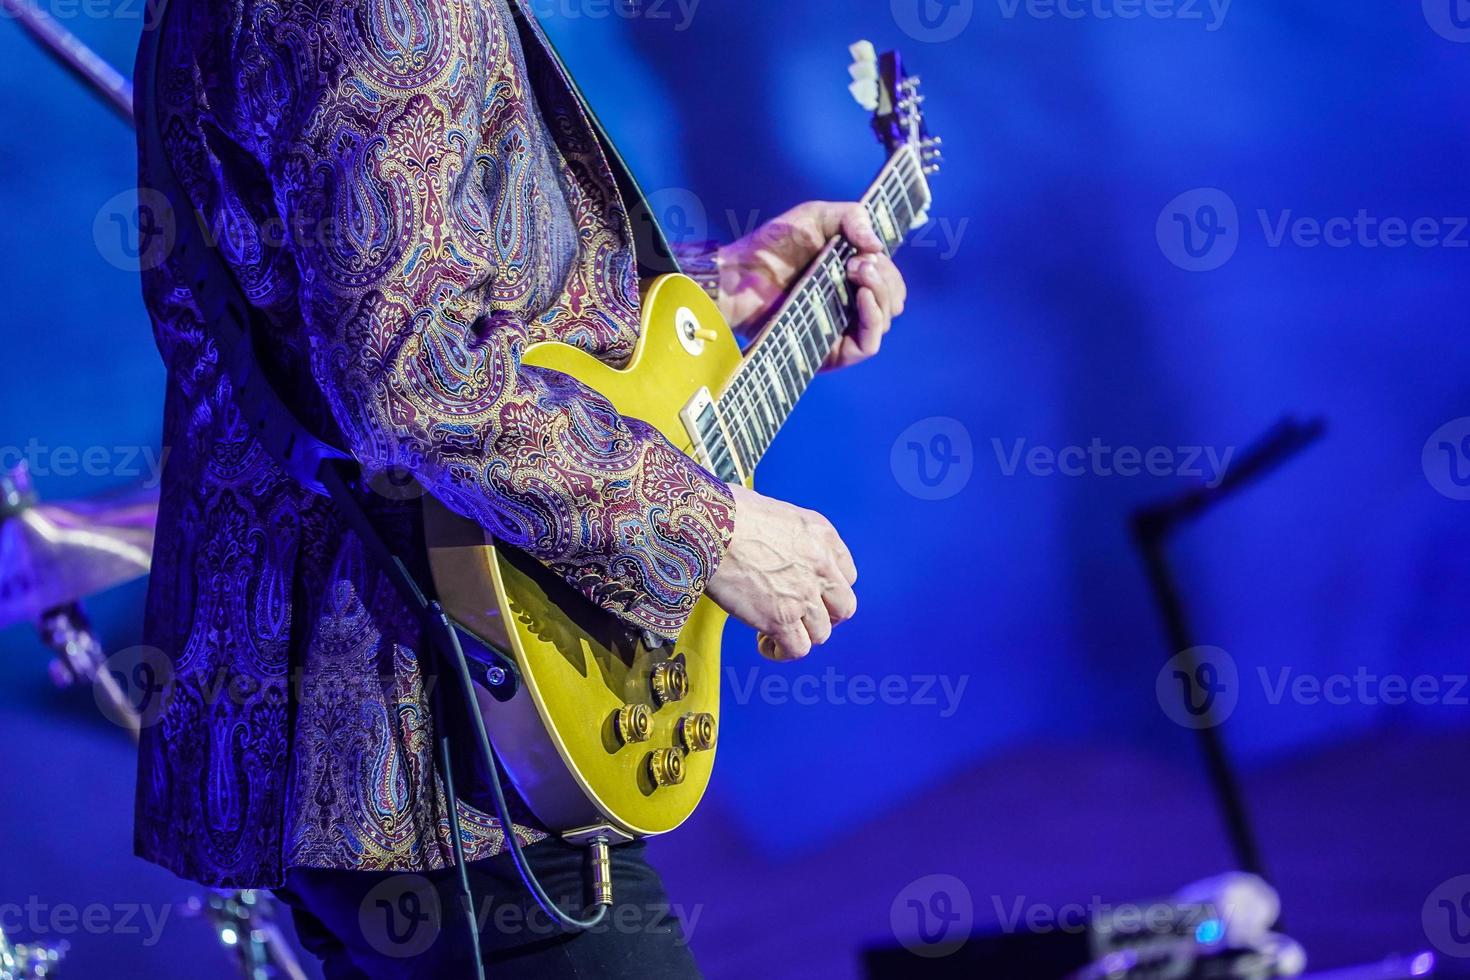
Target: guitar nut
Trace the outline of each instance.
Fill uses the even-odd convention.
[[[645,741],[652,735],[652,712],[646,704],[639,703],[626,705],[618,710],[614,716],[614,730],[624,744]]]

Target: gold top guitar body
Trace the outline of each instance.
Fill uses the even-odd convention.
[[[564,833],[610,827],[615,836],[640,837],[671,831],[691,813],[706,790],[712,769],[720,693],[719,652],[725,613],[709,599],[701,597],[674,646],[651,645],[640,635],[623,627],[526,556],[498,546],[481,528],[426,497],[425,527],[433,576],[446,612],[462,627],[514,658],[523,689],[507,704],[485,699],[483,713],[497,752],[523,798],[546,825]],[[648,422],[688,455],[699,458],[684,413],[709,392],[722,391],[742,362],[741,350],[712,300],[689,278],[671,274],[654,280],[644,291],[641,339],[626,367],[616,370],[571,345],[545,343],[529,347],[522,363],[566,373],[607,397],[620,414]]]
[[[532,558],[496,543],[481,527],[425,497],[425,529],[434,584],[445,612],[466,633],[514,661],[519,683],[507,701],[483,693],[480,710],[493,745],[518,793],[545,826],[571,841],[636,839],[673,830],[693,812],[711,780],[719,717],[721,636],[726,614],[706,597],[699,600],[675,644],[664,644],[631,629],[599,609]],[[679,274],[659,277],[644,287],[641,339],[627,365],[616,369],[567,344],[541,343],[526,350],[523,364],[563,372],[604,395],[620,414],[643,420],[660,431],[673,445],[725,479],[749,484],[754,464],[853,317],[845,268],[852,247],[835,238],[791,290],[789,299],[743,352],[714,302],[693,280]],[[890,157],[863,201],[880,236],[891,250],[925,220],[930,198],[926,175],[936,169],[937,141],[925,135],[916,80],[905,76],[896,53],[879,57],[865,41],[853,47],[852,94],[869,110]]]

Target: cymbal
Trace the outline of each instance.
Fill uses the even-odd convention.
[[[26,473],[13,471],[0,479],[0,493],[5,498],[0,525],[0,627],[24,621],[36,622],[45,611],[142,576],[149,571],[158,507],[158,488],[142,487],[111,495],[68,502],[37,504]]]

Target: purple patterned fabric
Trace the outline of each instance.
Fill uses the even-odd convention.
[[[583,593],[635,626],[674,636],[720,560],[733,526],[729,490],[647,427],[566,376],[520,365],[525,346],[545,339],[574,344],[613,364],[630,355],[638,330],[638,288],[627,215],[588,122],[531,24],[519,24],[502,0],[175,0],[163,33],[157,108],[170,161],[250,299],[270,320],[269,369],[306,420],[375,470],[406,469],[445,503],[547,563]],[[172,660],[174,674],[163,714],[143,734],[135,827],[137,853],[192,879],[221,886],[277,885],[288,866],[421,871],[449,863],[448,827],[415,623],[328,503],[292,485],[247,432],[179,271],[168,257],[144,273],[144,295],[169,372],[164,439],[169,450],[147,612],[146,637]],[[417,554],[417,503],[386,494],[369,502],[403,552]],[[460,807],[471,859],[494,854],[504,843],[498,824],[470,805]],[[139,159],[142,187],[161,160]]]

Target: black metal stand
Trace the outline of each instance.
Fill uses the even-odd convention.
[[[1195,487],[1184,494],[1134,512],[1131,524],[1164,625],[1172,653],[1184,656],[1189,685],[1198,683],[1199,671],[1192,652],[1198,645],[1189,622],[1177,581],[1168,560],[1167,547],[1171,535],[1181,524],[1193,520],[1249,484],[1260,479],[1322,436],[1326,424],[1319,418],[1302,423],[1288,418],[1274,425],[1260,440],[1245,450],[1216,487]],[[1210,781],[1240,868],[1269,880],[1233,768],[1213,715],[1210,698],[1197,699],[1203,706],[1196,729]],[[1185,698],[1201,692],[1186,691]]]

